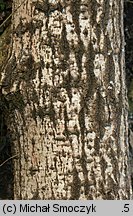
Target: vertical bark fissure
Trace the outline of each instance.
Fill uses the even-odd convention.
[[[122,0],[110,1],[87,0],[67,1],[59,0],[53,3],[53,1],[38,1],[33,3],[31,0],[18,9],[17,16],[13,20],[13,44],[12,55],[2,76],[3,82],[9,84],[5,90],[5,94],[11,91],[14,93],[8,96],[8,101],[14,97],[14,103],[8,118],[9,124],[15,137],[14,140],[14,149],[20,153],[19,159],[14,161],[15,171],[15,199],[118,199],[130,199],[130,186],[126,184],[130,182],[127,176],[128,171],[127,158],[127,145],[126,141],[127,131],[125,107],[126,99],[125,92],[123,66],[123,56],[122,52],[123,46],[122,11]]]

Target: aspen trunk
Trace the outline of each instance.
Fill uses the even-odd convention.
[[[7,66],[2,75],[2,82],[8,85],[4,90],[9,103],[9,107],[8,124],[12,133],[13,145],[13,154],[19,154],[14,160],[14,199],[117,199],[130,199],[131,195],[131,185],[129,176],[128,157],[127,122],[127,104],[125,83],[124,60],[123,10],[123,0],[112,0],[108,1],[104,0],[47,0],[43,1],[39,0],[25,0],[21,7],[14,13],[12,20],[13,36],[12,34],[11,53]],[[22,0],[14,0],[13,9],[22,3]]]

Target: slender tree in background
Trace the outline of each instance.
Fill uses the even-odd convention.
[[[13,0],[13,10],[18,7],[17,11],[12,15],[12,35],[9,59],[1,76],[2,83],[6,86],[3,91],[9,104],[9,112],[7,118],[8,126],[12,134],[13,144],[12,148],[13,154],[18,156],[14,160],[14,199],[130,199],[131,195],[131,185],[129,176],[128,155],[127,124],[127,104],[125,83],[124,62],[123,8],[123,0],[112,0],[108,1],[102,0],[27,0],[22,4],[22,0]]]

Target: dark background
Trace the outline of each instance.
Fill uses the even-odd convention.
[[[128,0],[125,0],[124,9],[124,19],[125,41],[125,55],[126,71],[125,69],[126,75],[126,80],[128,97],[129,105],[129,127],[133,132],[133,1],[128,2]],[[12,144],[11,139],[10,131],[8,131],[5,118],[6,114],[5,113],[8,108],[8,103],[2,94],[2,86],[0,86],[0,164],[1,164],[6,160],[12,156],[11,147]],[[0,166],[0,199],[13,199],[13,167],[12,160],[8,160],[4,165]],[[0,0],[0,26],[6,18],[10,15],[12,10],[11,5],[12,5],[12,1],[8,0]],[[11,20],[9,18],[8,22],[0,28],[0,37],[8,27],[10,24]],[[133,150],[131,146],[130,147],[130,157],[133,162]]]

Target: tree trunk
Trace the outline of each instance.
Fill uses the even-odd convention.
[[[12,133],[13,145],[13,154],[18,155],[14,160],[14,199],[117,199],[130,199],[131,195],[131,186],[129,174],[128,157],[127,122],[127,104],[125,83],[124,60],[123,10],[123,0],[59,0],[55,1],[51,0],[39,1],[26,0],[13,15],[12,22],[13,33],[11,47],[11,55],[7,65],[2,75],[2,82],[8,86],[3,89],[3,94],[5,94],[9,104],[9,112],[7,120],[10,129]],[[22,0],[14,0],[13,9],[22,3]]]

